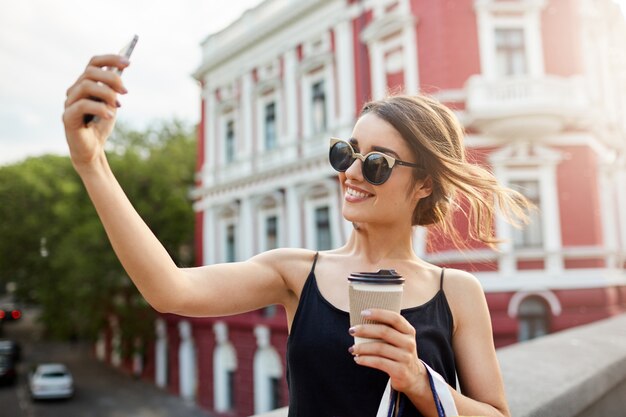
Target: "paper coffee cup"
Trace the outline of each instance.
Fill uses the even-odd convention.
[[[402,296],[404,279],[394,270],[380,270],[377,272],[363,272],[353,273],[348,277],[349,285],[350,323],[351,327],[362,324],[377,323],[362,316],[361,311],[373,308],[390,310],[399,313],[401,309]],[[377,341],[377,339],[372,339],[359,337],[355,337],[355,344]]]

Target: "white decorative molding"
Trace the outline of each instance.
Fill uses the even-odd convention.
[[[544,74],[543,51],[543,44],[541,38],[541,12],[547,4],[547,0],[524,0],[512,2],[507,2],[492,0],[475,0],[474,7],[476,11],[481,69],[482,75],[488,78],[497,78],[497,72],[495,42],[495,30],[499,28],[520,28],[524,30],[528,74],[534,76],[540,76]]]
[[[514,318],[518,318],[519,308],[524,300],[529,297],[538,297],[544,300],[550,308],[551,312],[553,316],[559,316],[562,311],[561,305],[559,300],[553,292],[547,289],[543,290],[519,291],[514,294],[509,302],[507,312],[509,317]]]

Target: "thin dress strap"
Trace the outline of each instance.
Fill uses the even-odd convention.
[[[314,272],[316,264],[316,263],[318,259],[319,252],[316,252],[315,255],[311,269],[310,274]]]
[[[442,267],[441,273],[440,276],[440,290],[443,290],[443,283],[445,267]]]

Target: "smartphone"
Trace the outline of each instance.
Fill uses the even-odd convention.
[[[134,35],[130,42],[126,45],[120,50],[119,54],[129,60],[133,51],[138,40],[138,35]],[[100,119],[97,116],[89,114],[85,114],[83,118],[84,124],[86,125],[92,122],[96,123]],[[122,70],[116,67],[112,68],[106,67],[107,70],[111,70],[115,72],[119,75],[122,75]],[[93,97],[92,100],[97,101],[101,101],[100,99]]]

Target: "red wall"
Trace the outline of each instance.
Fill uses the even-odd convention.
[[[419,18],[416,28],[418,47],[419,78],[420,86],[427,92],[442,89],[454,89],[461,88],[469,76],[480,72],[480,60],[478,52],[478,46],[477,23],[473,0],[411,0],[411,7],[413,14]]]
[[[545,73],[563,76],[569,76],[582,73],[584,69],[582,53],[581,25],[578,8],[582,7],[578,3],[570,0],[550,0],[542,15],[541,27],[544,56]]]
[[[602,245],[603,241],[599,196],[597,171],[598,167],[596,156],[591,148],[584,146],[559,147],[558,150],[566,155],[557,168],[557,182],[560,210],[560,216],[563,246]]]

